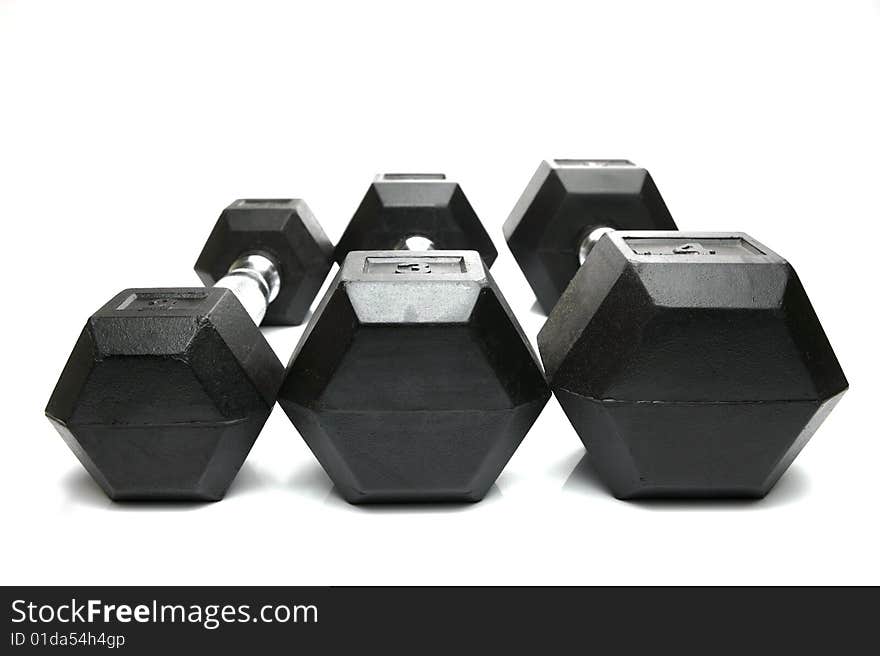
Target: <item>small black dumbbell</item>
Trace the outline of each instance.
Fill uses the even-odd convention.
[[[510,249],[532,288],[544,313],[549,314],[570,281],[583,263],[589,247],[609,229],[646,230],[677,230],[676,225],[648,171],[625,160],[582,160],[560,159],[541,163],[503,227],[503,233]]]
[[[332,247],[303,200],[238,200],[223,211],[195,266],[206,283],[217,280],[212,288],[125,289],[89,318],[61,375],[45,412],[90,474],[112,499],[218,500],[225,494],[273,408],[284,368],[257,327],[264,317],[276,324],[300,321],[332,264]]]
[[[619,498],[658,497],[762,497],[772,488],[845,391],[848,383],[793,267],[763,245],[743,233],[617,232],[608,228],[634,228],[671,221],[652,183],[647,197],[631,180],[648,175],[632,165],[560,161],[542,164],[504,228],[523,270],[537,280],[562,281],[569,270],[573,275],[537,338],[551,388],[588,450],[594,468]],[[535,236],[533,251],[567,236],[583,235],[579,245],[566,253],[530,253],[518,235],[523,228]],[[630,188],[629,201],[619,194]]]
[[[458,183],[447,180],[444,174],[401,174],[380,174],[370,186],[336,246],[334,258],[341,266],[349,252],[360,250],[394,250],[427,251],[435,248],[478,251],[486,265],[491,266],[497,257],[497,251],[484,227]]]
[[[477,501],[486,494],[549,399],[549,391],[536,356],[486,267],[497,254],[483,227],[458,186],[439,176],[383,176],[373,184],[337,247],[335,256],[344,264],[312,318],[290,362],[278,400],[344,498],[350,502]],[[391,246],[440,249],[468,247],[474,250],[409,250],[346,251]]]

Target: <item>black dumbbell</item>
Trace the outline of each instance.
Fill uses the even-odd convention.
[[[341,267],[348,253],[357,250],[407,250],[425,251],[437,248],[478,251],[486,264],[491,266],[497,257],[497,250],[479,218],[458,183],[447,180],[445,174],[392,173],[377,176],[370,186],[336,246],[335,258]]]
[[[336,256],[343,266],[312,318],[288,366],[278,400],[344,498],[352,503],[400,501],[477,501],[485,495],[549,399],[549,391],[536,356],[486,267],[497,254],[483,227],[458,185],[436,175],[382,175],[371,187],[337,247]],[[402,248],[468,248],[473,250],[356,250],[394,246]]]
[[[583,263],[588,249],[607,229],[650,230],[677,230],[676,225],[648,171],[625,160],[560,160],[541,163],[503,227],[503,233],[510,249],[529,282],[544,313],[549,314],[570,281]]]
[[[618,232],[606,228],[638,228],[672,221],[652,182],[647,195],[633,180],[650,180],[645,171],[625,162],[558,161],[541,165],[504,227],[514,254],[535,289],[545,292],[541,305],[549,307],[555,285],[570,271],[572,276],[537,339],[551,388],[585,445],[595,470],[619,498],[671,497],[762,497],[772,488],[845,391],[848,383],[792,265],[752,238],[742,233]],[[567,236],[579,239],[566,253],[552,247]],[[550,254],[533,252],[550,243]],[[521,235],[533,238],[531,251]]]
[[[283,366],[257,327],[263,318],[272,323],[293,323],[302,319],[332,263],[332,247],[303,200],[238,200],[224,210],[205,245],[195,269],[210,288],[126,289],[89,318],[61,375],[45,412],[86,469],[112,499],[218,500],[225,494],[272,410],[283,375]]]

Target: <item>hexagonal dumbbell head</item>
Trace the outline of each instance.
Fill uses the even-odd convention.
[[[477,250],[489,267],[497,258],[497,251],[485,229],[458,183],[447,181],[444,174],[384,174],[377,177],[354,214],[336,247],[335,260],[342,265],[348,252],[362,250],[399,250],[458,249]]]
[[[351,502],[406,501],[477,501],[486,494],[548,400],[549,393],[542,371],[519,326],[475,251],[405,253],[387,251],[351,253],[312,319],[289,365],[278,400],[344,497]]]
[[[596,470],[618,498],[674,496],[763,496],[770,490],[847,389],[847,381],[794,269],[783,259],[745,234],[616,232],[602,237],[558,302],[537,339],[553,391],[586,446]]]
[[[503,231],[510,249],[533,290],[542,309],[548,314],[583,262],[591,234],[602,228],[629,230],[675,230],[676,226],[648,171],[625,160],[571,160],[557,159],[540,165],[504,225]]]
[[[195,270],[205,285],[212,285],[226,274],[231,264],[245,252],[265,253],[276,263],[281,279],[279,295],[270,305],[263,321],[264,325],[298,325],[303,322],[332,265],[333,247],[305,202],[298,199],[242,199],[234,202],[223,211],[196,262]]]
[[[170,499],[219,500],[226,492],[270,413],[283,375],[283,366],[235,296],[227,289],[178,288],[174,289],[129,289],[121,292],[87,321],[45,410],[48,417],[91,475],[112,499]]]

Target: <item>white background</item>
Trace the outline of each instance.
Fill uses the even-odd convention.
[[[226,3],[0,2],[0,185],[2,189],[2,434],[0,575],[3,583],[260,584],[557,583],[880,583],[878,560],[877,300],[876,227],[880,212],[880,3],[868,1],[695,3],[625,2],[392,2]],[[108,502],[42,415],[53,386],[86,317],[124,287],[198,285],[192,264],[220,210],[235,197],[303,196],[335,242],[375,172],[441,170],[460,182],[501,252],[493,273],[533,340],[543,318],[531,311],[533,297],[504,243],[500,227],[540,160],[555,157],[627,157],[650,169],[680,228],[747,231],[797,267],[852,387],[770,496],[759,503],[628,503],[614,500],[591,478],[580,442],[553,399],[485,501],[464,507],[355,508],[344,503],[277,406],[226,500],[209,505],[121,505]],[[300,328],[266,331],[285,363],[299,336]]]

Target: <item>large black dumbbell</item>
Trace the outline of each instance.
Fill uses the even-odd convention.
[[[624,189],[634,174],[632,166],[558,162],[542,165],[508,221],[505,232],[513,242],[523,221],[531,221],[528,230],[537,235],[576,234],[592,235],[568,256],[567,270],[574,273],[539,334],[538,345],[552,390],[587,448],[596,471],[617,497],[762,497],[772,488],[848,387],[847,382],[804,289],[791,265],[766,247],[743,233],[616,232],[607,227],[634,228],[666,220],[669,212],[655,200],[648,203],[634,188],[630,202],[619,202],[627,211],[615,214],[605,197],[607,189]],[[527,274],[541,255],[524,255],[521,241],[514,252]],[[575,203],[558,187],[557,176],[580,195]]]
[[[351,502],[426,501],[477,501],[486,494],[550,397],[538,360],[486,267],[497,255],[481,223],[458,186],[438,176],[381,176],[370,189],[336,249],[342,268],[315,312],[289,364],[278,400],[344,498]],[[440,248],[468,246],[474,250],[355,250],[387,246]]]
[[[218,500],[225,494],[272,410],[283,375],[283,366],[257,327],[264,317],[276,324],[300,321],[332,264],[332,247],[303,200],[238,200],[223,211],[195,266],[206,283],[217,280],[212,288],[126,289],[89,318],[61,375],[45,412],[89,473],[112,499]]]

